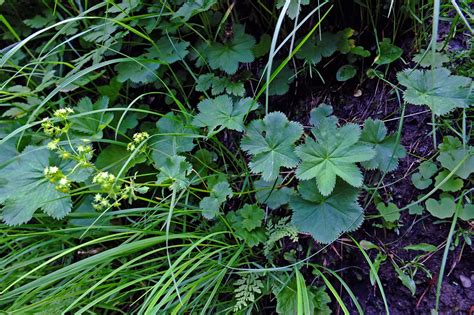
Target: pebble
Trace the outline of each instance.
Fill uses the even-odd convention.
[[[462,284],[462,286],[466,288],[470,288],[472,286],[472,282],[471,279],[463,275],[460,275],[460,280]]]

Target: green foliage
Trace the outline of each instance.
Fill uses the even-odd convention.
[[[298,159],[294,152],[294,144],[301,136],[303,132],[303,128],[298,122],[290,122],[284,114],[280,112],[274,112],[266,115],[264,119],[257,120],[253,120],[246,129],[245,135],[242,139],[241,146],[242,149],[252,155],[252,159],[249,164],[252,173],[261,174],[265,181],[270,181],[274,180],[278,177],[281,167],[293,168],[297,165]]]
[[[199,113],[193,118],[193,125],[199,127],[208,127],[208,136],[225,128],[238,131],[243,131],[244,127],[244,119],[250,112],[258,108],[258,104],[251,98],[240,99],[238,102],[234,102],[232,98],[223,94],[213,99],[208,99],[201,101],[198,105]],[[220,125],[220,129],[216,130]]]
[[[199,91],[204,92],[211,89],[212,95],[218,95],[223,93],[224,91],[228,94],[236,96],[244,96],[245,92],[244,84],[241,82],[233,82],[230,78],[226,77],[220,77],[216,76],[212,73],[208,73],[199,76],[197,81],[196,90]]]
[[[236,300],[233,310],[236,312],[247,306],[252,303],[256,301],[255,294],[261,294],[264,286],[263,282],[260,278],[260,274],[256,273],[245,273],[247,274],[242,274],[241,278],[234,282],[235,287],[234,292]]]
[[[56,219],[60,219],[66,216],[71,210],[72,204],[70,195],[58,186],[64,178],[67,182],[76,181],[83,181],[88,178],[82,175],[78,176],[72,173],[76,166],[71,163],[64,162],[57,165],[53,172],[52,176],[48,179],[45,173],[50,166],[49,156],[49,151],[44,148],[29,146],[23,152],[15,158],[15,160],[0,170],[0,203],[4,205],[3,210],[3,221],[9,225],[17,225],[25,223],[31,220],[35,212],[40,209],[46,214]]]
[[[458,178],[455,176],[449,178],[446,182],[439,187],[442,190],[446,192],[455,192],[461,190],[463,186],[463,182],[462,179]],[[445,178],[447,178],[450,172],[447,170],[442,170],[435,178],[435,186],[438,187]]]
[[[215,181],[211,181],[208,183],[208,187],[210,190],[210,196],[204,198],[200,201],[199,206],[203,212],[203,216],[207,219],[214,219],[218,213],[220,207],[226,200],[232,196],[232,190],[229,184],[226,180]]]
[[[248,63],[254,61],[253,48],[256,42],[253,36],[246,34],[245,31],[244,26],[238,24],[233,26],[233,38],[223,43],[215,42],[210,45],[206,51],[208,63],[213,70],[219,69],[230,75],[235,74],[240,63]]]
[[[276,297],[277,303],[276,313],[281,314],[297,314],[299,301],[298,296],[298,290],[305,290],[299,293],[308,297],[309,306],[308,307],[310,312],[307,314],[319,314],[317,315],[331,314],[331,311],[328,305],[331,301],[330,296],[326,293],[324,288],[318,288],[311,286],[306,286],[298,288],[297,279],[294,274],[288,279],[284,279],[284,282],[274,287],[273,291]]]
[[[397,222],[400,218],[400,211],[398,207],[393,203],[389,203],[386,205],[383,203],[378,203],[376,207],[379,212],[382,216],[385,221],[390,222]]]
[[[440,200],[436,200],[431,198],[426,201],[426,209],[434,216],[438,218],[443,219],[451,217],[455,213],[456,204],[453,197],[449,195],[440,195]]]
[[[81,137],[88,136],[99,139],[103,137],[103,133],[102,130],[106,128],[111,122],[114,116],[113,113],[104,111],[90,114],[91,111],[95,111],[106,110],[108,107],[109,99],[106,97],[100,97],[94,104],[87,96],[79,101],[76,107],[74,107],[75,114],[83,114],[85,115],[75,118],[71,118],[71,130],[76,132]]]
[[[421,163],[418,169],[418,172],[413,174],[411,178],[412,182],[416,188],[420,189],[421,190],[428,188],[432,183],[432,179],[431,179],[438,170],[437,165],[430,161],[426,161]]]
[[[175,157],[178,154],[190,151],[194,148],[194,137],[195,133],[193,128],[187,125],[182,116],[170,112],[156,122],[157,132],[155,136],[149,141],[152,149],[152,157],[156,165],[160,166],[164,160]]]
[[[336,75],[336,79],[339,81],[346,81],[352,78],[356,75],[357,71],[357,68],[354,66],[349,64],[347,65],[342,66],[337,70]]]
[[[379,65],[382,65],[389,64],[400,58],[403,52],[403,50],[390,42],[392,41],[388,38],[384,38],[382,42],[379,43],[379,49],[377,57],[375,59],[375,63]]]
[[[310,0],[289,0],[290,2],[288,9],[286,13],[290,19],[295,19],[297,15],[298,15],[301,8],[299,7],[302,5],[308,5],[310,2]],[[287,0],[277,0],[276,5],[276,9],[281,9],[284,5],[286,1]]]
[[[360,128],[354,124],[347,124],[338,129],[334,120],[321,115],[321,110],[330,108],[325,105],[318,110],[311,111],[313,125],[312,132],[316,139],[306,138],[305,143],[296,148],[296,154],[301,158],[302,162],[298,167],[295,175],[300,179],[305,180],[316,178],[318,189],[324,196],[328,196],[333,190],[335,186],[337,176],[353,186],[359,188],[362,184],[363,178],[361,172],[354,163],[371,160],[375,155],[375,151],[367,145],[360,143],[359,139],[361,134]]]
[[[357,202],[358,196],[358,190],[339,180],[333,192],[330,196],[326,197],[318,192],[315,188],[315,180],[301,182],[298,188],[299,195],[290,199],[290,207],[293,211],[292,222],[301,232],[309,233],[316,240],[325,244],[333,242],[340,234],[357,229],[361,224],[363,220],[363,210]]]
[[[452,140],[456,138],[449,137],[445,137],[442,144],[439,145],[440,153],[437,159],[441,164],[445,168],[450,171],[454,171],[456,167],[458,167],[454,174],[462,178],[463,179],[467,179],[472,172],[474,172],[474,147],[471,146],[463,147],[458,139]]]
[[[454,75],[446,68],[438,68],[430,70],[418,70],[408,69],[398,73],[397,77],[400,84],[406,87],[404,94],[404,100],[410,104],[419,105],[425,105],[429,107],[435,115],[443,115],[448,113],[457,108],[466,108],[470,106],[470,97],[472,89],[472,80],[466,77]]]
[[[243,208],[240,209],[235,212],[230,212],[226,215],[229,222],[234,230],[237,237],[247,243],[251,247],[252,247],[264,242],[266,240],[266,236],[265,231],[263,227],[263,221],[265,214],[263,210],[256,205],[245,204]]]
[[[159,172],[157,176],[157,184],[161,184],[165,183],[170,184],[170,189],[177,191],[182,190],[188,187],[190,183],[190,179],[188,177],[192,170],[192,165],[186,161],[185,157],[179,156],[176,155],[165,159],[162,164],[160,164],[158,168]]]
[[[399,159],[404,158],[406,154],[404,147],[397,142],[396,134],[387,135],[387,129],[382,121],[378,120],[367,119],[364,124],[364,128],[361,134],[360,141],[369,145],[372,145],[376,153],[373,159],[361,163],[362,166],[367,169],[378,169],[383,172],[392,172],[397,168]]]
[[[255,196],[256,200],[261,204],[265,204],[272,209],[276,209],[288,203],[290,198],[294,193],[294,189],[287,187],[280,187],[283,181],[281,177],[279,177],[273,181],[267,181],[260,179],[254,182],[254,187],[256,191]]]

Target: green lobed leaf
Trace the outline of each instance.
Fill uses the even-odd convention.
[[[374,157],[375,151],[370,147],[359,142],[361,131],[357,125],[353,124],[347,124],[338,129],[334,121],[328,118],[312,118],[312,122],[319,121],[319,126],[312,129],[312,133],[316,136],[316,141],[308,137],[303,145],[298,146],[295,151],[302,161],[295,172],[298,179],[305,180],[316,178],[318,190],[325,196],[329,196],[334,188],[336,181],[336,177],[339,177],[354,187],[361,187],[363,180],[363,176],[356,164],[356,162],[368,161]]]
[[[19,225],[27,222],[32,219],[34,213],[39,209],[48,215],[56,219],[60,219],[64,217],[71,211],[72,203],[70,196],[55,189],[55,185],[47,180],[44,175],[45,168],[49,166],[49,151],[45,148],[27,146],[19,156],[17,156],[13,162],[0,169],[0,203],[4,205],[2,214],[4,222],[9,225]]]
[[[244,26],[236,23],[233,27],[233,38],[223,43],[215,42],[210,45],[206,51],[208,63],[211,68],[215,70],[220,69],[230,75],[234,74],[237,71],[239,63],[248,63],[254,61],[253,48],[256,42],[253,36],[246,34],[245,31]]]
[[[367,119],[364,124],[364,128],[362,131],[360,141],[363,143],[373,146],[376,153],[372,160],[361,162],[362,166],[367,169],[378,169],[383,172],[393,172],[398,166],[398,162],[400,158],[404,158],[406,156],[406,152],[403,146],[396,141],[396,135],[394,134],[387,136],[387,129],[382,121],[378,120]]]
[[[162,117],[156,124],[157,132],[149,141],[149,143],[152,149],[152,157],[154,161],[158,166],[165,160],[170,157],[176,156],[177,154],[190,151],[195,147],[194,140],[196,134],[193,128],[187,125],[182,116],[170,112]]]
[[[157,184],[170,184],[170,190],[180,191],[188,187],[190,183],[190,179],[188,177],[192,170],[192,165],[186,161],[186,158],[181,156],[176,155],[171,157],[166,158],[163,162],[158,168],[160,172],[157,176]]]
[[[303,132],[303,128],[298,122],[289,121],[283,113],[279,112],[273,112],[266,115],[264,119],[254,120],[249,124],[241,143],[241,148],[252,156],[249,166],[253,173],[262,174],[264,181],[271,181],[278,177],[281,167],[291,168],[296,166],[298,162],[298,158],[294,152],[294,144],[301,136]]]
[[[470,106],[470,97],[472,89],[472,79],[461,76],[451,75],[451,72],[445,68],[439,68],[428,70],[416,70],[408,69],[398,73],[397,77],[400,84],[406,87],[404,94],[404,100],[410,104],[419,105],[427,105],[435,115],[443,115],[448,113],[456,108],[466,108]]]
[[[446,192],[455,192],[461,190],[463,187],[463,180],[455,176],[451,176],[445,183],[439,187],[442,190]],[[435,186],[437,186],[448,176],[450,172],[447,170],[442,170],[435,178]]]
[[[289,203],[290,207],[293,211],[292,224],[302,232],[309,233],[315,240],[326,244],[334,241],[343,233],[357,229],[361,224],[363,220],[363,210],[357,202],[359,190],[339,180],[333,192],[330,196],[326,197],[319,193],[315,186],[315,180],[301,182],[298,188],[299,195],[291,198]]]
[[[78,117],[70,118],[71,122],[70,130],[77,134],[80,137],[86,135],[96,139],[100,139],[104,136],[102,130],[106,128],[110,124],[114,117],[113,113],[109,112],[102,112],[91,114],[88,113],[95,110],[103,110],[108,108],[109,99],[105,96],[102,96],[94,103],[87,97],[80,99],[77,106],[73,107],[75,114],[88,114]]]
[[[201,101],[198,105],[199,113],[194,118],[192,124],[198,127],[209,127],[208,135],[210,135],[220,126],[223,128],[239,131],[243,131],[244,127],[244,118],[252,111],[258,108],[259,105],[250,98],[245,98],[241,99],[237,102],[234,102],[232,98],[226,95],[222,95],[212,99],[208,99]]]

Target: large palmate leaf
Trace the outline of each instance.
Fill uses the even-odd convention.
[[[406,153],[404,147],[397,142],[396,135],[394,134],[387,136],[387,129],[382,121],[378,120],[367,119],[364,124],[364,128],[361,134],[360,142],[370,145],[375,149],[376,153],[373,159],[361,163],[361,165],[367,169],[378,169],[384,172],[389,172],[393,171],[397,168],[399,159],[405,157]]]
[[[277,178],[281,167],[294,167],[298,162],[298,158],[294,152],[294,144],[301,136],[303,132],[303,127],[297,122],[288,121],[287,117],[282,112],[274,112],[266,115],[264,119],[253,120],[246,129],[246,133],[241,142],[241,148],[253,156],[249,164],[250,168],[254,174],[262,174],[263,179],[267,181],[273,180]]]
[[[337,239],[340,234],[357,229],[361,224],[363,220],[363,210],[357,202],[358,196],[358,189],[352,187],[341,181],[338,182],[332,194],[328,198],[319,193],[315,186],[315,180],[301,182],[298,188],[299,195],[290,199],[290,207],[293,211],[292,224],[302,232],[310,233],[314,239],[322,243],[330,243]]]
[[[233,35],[232,39],[222,43],[215,42],[211,44],[206,51],[208,63],[213,70],[219,69],[222,70],[228,74],[233,74],[237,71],[239,63],[248,63],[254,61],[253,48],[256,42],[254,37],[245,33],[244,26],[237,24],[233,26]]]
[[[398,73],[397,76],[399,83],[407,88],[403,95],[406,102],[416,105],[428,105],[435,115],[443,115],[451,111],[456,108],[468,108],[471,104],[470,99],[472,88],[472,79],[461,76],[452,75],[448,69],[444,68],[439,68],[430,70],[416,70],[408,69]]]
[[[217,1],[218,0],[187,0],[173,15],[173,19],[178,18],[182,18],[184,22],[185,21],[189,20],[192,16],[198,13],[206,11],[210,9]]]
[[[37,209],[41,209],[48,215],[58,219],[62,218],[70,212],[72,204],[70,196],[55,189],[55,185],[51,183],[45,178],[44,173],[45,168],[49,166],[49,151],[43,148],[28,146],[14,161],[2,169],[0,169],[0,203],[4,205],[3,210],[3,221],[9,225],[17,225],[28,222],[33,216]]]
[[[108,97],[101,97],[94,103],[87,97],[80,100],[74,108],[75,114],[87,114],[83,116],[71,118],[71,130],[81,136],[87,135],[98,139],[102,138],[103,134],[102,130],[108,126],[113,119],[114,115],[110,112],[101,112],[90,114],[87,113],[98,110],[104,110],[108,108],[109,101]]]
[[[305,180],[316,178],[318,189],[324,196],[328,196],[333,190],[338,176],[348,183],[355,187],[361,187],[364,178],[355,163],[369,160],[374,157],[375,152],[371,147],[359,142],[361,131],[357,125],[353,124],[347,124],[340,128],[337,128],[335,121],[332,117],[324,117],[322,109],[312,111],[312,123],[317,125],[312,130],[317,140],[307,137],[305,143],[297,147],[295,152],[301,158],[302,162],[296,170],[296,176],[300,179]]]
[[[258,108],[259,105],[251,98],[240,99],[238,102],[234,102],[230,96],[222,95],[212,99],[207,99],[202,101],[198,104],[199,112],[193,119],[193,125],[199,127],[209,127],[208,134],[212,134],[218,126],[229,129],[239,131],[243,131],[244,127],[244,118],[252,111]]]
[[[115,67],[116,72],[117,70],[117,80],[120,82],[124,82],[128,80],[134,83],[139,84],[144,84],[153,82],[157,80],[155,72],[160,67],[160,63],[157,61],[151,61],[146,62],[142,57],[136,61],[130,61],[118,63]]]
[[[155,163],[159,166],[163,161],[180,153],[191,151],[195,146],[194,141],[195,133],[192,127],[187,125],[182,117],[171,112],[161,118],[156,124],[158,131],[149,142],[152,149],[152,157]]]

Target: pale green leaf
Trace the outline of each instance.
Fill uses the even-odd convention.
[[[406,87],[404,94],[404,98],[406,102],[416,105],[427,105],[435,115],[443,115],[457,108],[468,108],[471,104],[469,98],[471,94],[472,86],[472,79],[461,76],[452,75],[448,69],[444,68],[439,68],[430,70],[416,70],[408,69],[398,73],[397,77],[400,84]]]
[[[244,127],[244,118],[252,111],[258,108],[258,104],[251,98],[240,99],[238,102],[234,102],[230,96],[222,95],[212,99],[207,99],[202,101],[198,104],[199,112],[193,119],[193,125],[199,127],[209,127],[208,135],[212,134],[217,129],[215,128],[220,127],[238,131],[243,131]]]

